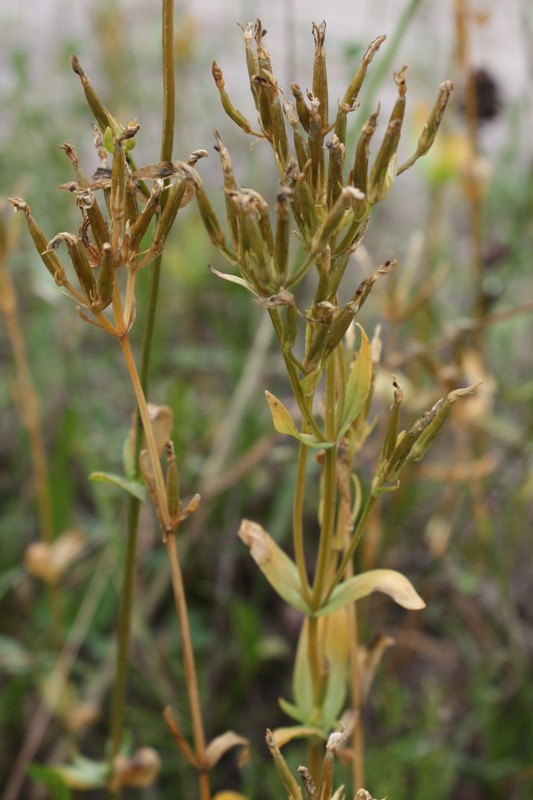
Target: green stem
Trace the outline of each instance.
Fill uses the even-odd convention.
[[[308,452],[308,447],[300,442],[298,457],[293,509],[293,540],[295,559],[299,575],[302,594],[305,601],[309,604],[310,598],[310,588],[308,580],[305,559],[303,528],[303,510],[305,490],[305,482]],[[306,427],[304,426],[301,432],[306,432]]]
[[[337,449],[333,447],[326,450],[324,454],[324,469],[322,507],[322,522],[317,563],[317,568],[313,587],[312,608],[316,611],[320,606],[325,580],[331,561],[333,550],[332,545],[334,533],[335,519],[337,500]],[[326,388],[325,433],[328,441],[335,441],[336,436],[335,417],[336,374],[335,363],[335,358],[331,357],[328,361],[326,369]]]
[[[283,345],[283,327],[277,309],[268,311],[278,340],[293,393],[298,405],[300,412],[305,423],[311,432],[316,436],[319,441],[325,441],[324,436],[315,420],[313,418],[310,407],[303,392],[296,368],[291,358],[291,354],[286,352]]]
[[[374,495],[369,495],[366,503],[360,518],[355,532],[349,546],[346,551],[330,586],[328,589],[328,595],[325,599],[327,600],[332,591],[341,580],[345,571],[353,556],[365,529],[377,499]]]

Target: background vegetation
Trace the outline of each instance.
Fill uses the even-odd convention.
[[[454,104],[437,150],[394,188],[388,208],[378,210],[353,268],[358,279],[387,258],[398,257],[399,270],[374,289],[376,298],[362,314],[366,330],[383,325],[383,392],[378,381],[376,403],[390,406],[390,372],[400,373],[411,418],[457,384],[484,381],[476,403],[457,413],[433,451],[382,504],[359,557],[359,567],[386,566],[406,571],[428,604],[422,615],[400,611],[385,599],[372,598],[361,607],[362,639],[382,632],[396,641],[384,658],[365,712],[368,789],[392,800],[528,799],[533,787],[533,715],[531,578],[533,377],[531,347],[533,211],[532,155],[525,138],[531,121],[531,64],[525,46],[533,21],[528,3],[514,5],[508,21],[520,20],[523,39],[500,26],[489,3],[461,23],[461,5],[410,2],[400,9],[383,3],[385,24],[367,31],[368,21],[335,27],[326,44],[340,90],[373,35],[389,33],[388,51],[374,69],[369,108],[391,96],[391,71],[409,62],[412,140],[439,81],[450,77],[456,85]],[[16,289],[17,308],[46,440],[53,532],[79,531],[84,549],[59,584],[62,629],[72,637],[59,665],[69,684],[57,713],[46,715],[51,671],[59,662],[44,584],[25,567],[26,548],[40,536],[28,432],[21,415],[32,392],[16,370],[5,285],[0,342],[0,620],[0,785],[26,751],[38,764],[64,760],[75,742],[86,755],[100,756],[106,735],[125,509],[122,493],[87,480],[93,470],[119,471],[132,410],[130,397],[122,394],[122,365],[106,337],[79,323],[71,304],[57,292],[16,219],[5,209],[1,216],[7,232],[6,264]],[[264,743],[264,730],[285,722],[276,700],[288,682],[299,623],[277,600],[234,535],[243,516],[255,519],[285,542],[290,529],[293,445],[274,437],[262,390],[286,391],[260,311],[239,290],[213,278],[205,265],[219,265],[193,208],[186,210],[165,255],[150,399],[173,408],[184,495],[202,493],[202,510],[180,533],[194,642],[199,660],[207,728],[214,735],[230,727],[253,740],[251,761],[240,773],[229,755],[215,774],[220,787],[234,786],[257,800],[280,794]],[[139,118],[141,163],[157,161],[160,111],[158,15],[141,3],[96,3],[65,31],[45,30],[32,47],[19,31],[4,54],[1,194],[24,194],[48,235],[74,227],[74,211],[68,196],[51,188],[70,179],[69,166],[56,144],[73,141],[88,171],[94,158],[89,113],[67,59],[75,51],[119,119]],[[190,774],[178,757],[160,711],[166,703],[182,710],[179,641],[166,560],[150,508],[143,511],[126,724],[134,741],[156,748],[164,765],[156,787],[137,794],[149,798],[185,796]],[[217,58],[230,85],[246,90],[239,30],[232,24],[259,14],[245,3],[220,28],[215,42],[205,3],[183,5],[177,27],[178,87],[176,157],[185,159],[191,150],[211,147],[213,125],[221,130],[244,182],[275,194],[272,172],[264,170],[259,143],[252,155],[224,116],[210,74],[210,59]],[[262,9],[272,54],[288,77],[307,85],[300,63],[280,53],[293,36],[293,53],[311,52],[310,12],[287,5],[286,17],[271,21]],[[513,47],[522,59],[520,73],[507,61],[480,57],[478,41],[492,31],[503,52]],[[482,67],[493,84],[478,73],[475,116],[468,104],[468,69]],[[213,194],[221,182],[216,161],[200,168]],[[361,479],[369,479],[377,454],[368,449]],[[3,28],[6,39],[19,20],[13,10]],[[142,305],[133,335],[140,341],[144,317]],[[39,796],[28,785],[21,797]]]

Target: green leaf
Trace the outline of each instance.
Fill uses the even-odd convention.
[[[293,672],[292,685],[295,706],[304,717],[303,721],[319,724],[325,732],[335,725],[338,717],[342,710],[346,697],[349,654],[349,622],[347,612],[343,608],[318,620],[317,637],[320,647],[319,662],[328,665],[327,683],[320,710],[320,720],[315,719],[316,715],[309,662],[309,621],[304,619],[299,639]]]
[[[362,327],[357,325],[361,333],[361,345],[356,359],[352,366],[346,385],[345,397],[338,439],[342,438],[348,429],[355,421],[363,409],[368,398],[372,383],[372,352],[371,345]]]
[[[104,788],[107,782],[109,767],[107,763],[94,761],[77,754],[70,765],[56,765],[46,768],[36,764],[30,767],[31,775],[41,782],[47,782],[48,786],[52,785],[59,787],[61,782],[63,786],[72,789],[84,790]],[[71,796],[70,792],[66,794],[59,794],[53,796],[59,800],[69,800]]]
[[[42,786],[46,786],[50,791],[50,800],[72,800],[72,794],[70,788],[64,783],[62,779],[57,773],[54,768],[47,767],[36,764],[31,764],[28,768],[28,774],[31,779]]]
[[[305,711],[295,704],[290,703],[282,697],[278,698],[278,703],[283,712],[289,717],[302,724],[306,724],[308,721],[308,713],[306,709]]]
[[[277,544],[261,525],[245,519],[241,524],[238,534],[241,539],[250,549],[251,555],[271,585],[276,591],[287,603],[305,614],[309,614],[310,610],[300,594],[300,580],[296,564]]]
[[[318,449],[327,449],[334,446],[335,442],[322,442],[317,440],[313,435],[301,433],[297,428],[288,410],[279,399],[269,392],[265,390],[265,396],[271,412],[275,429],[280,433],[292,436],[307,446]]]
[[[141,502],[144,502],[145,496],[145,485],[137,481],[128,479],[120,475],[104,472],[97,471],[90,474],[89,479],[98,482],[104,482],[112,484],[119,487],[133,496]]]
[[[425,604],[408,579],[402,574],[394,570],[386,569],[375,569],[353,577],[340,584],[333,590],[327,603],[315,613],[318,617],[328,615],[335,611],[376,591],[380,591],[388,595],[398,604],[404,608],[411,610],[418,610],[424,608]]]

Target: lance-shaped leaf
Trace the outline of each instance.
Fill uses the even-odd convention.
[[[300,594],[300,580],[296,564],[277,544],[272,538],[260,525],[249,520],[243,520],[238,533],[239,538],[250,548],[251,555],[271,585],[284,600],[299,611],[307,614],[311,612]]]
[[[275,429],[280,433],[289,435],[297,439],[308,447],[319,449],[328,449],[334,446],[335,442],[326,442],[318,441],[313,435],[302,433],[298,430],[289,411],[279,399],[269,392],[265,390],[265,394],[271,413]]]
[[[338,439],[342,438],[364,408],[367,399],[372,385],[372,349],[369,341],[362,327],[358,325],[361,335],[361,345],[356,359],[352,367],[347,381],[344,405]]]
[[[241,286],[249,291],[253,294],[257,296],[257,293],[251,283],[239,276],[229,273],[225,273],[216,269],[210,265],[208,265],[209,270],[215,275],[220,278],[227,281]]]
[[[340,584],[334,589],[325,605],[316,612],[317,616],[329,615],[334,611],[377,591],[387,594],[399,605],[410,610],[418,610],[424,608],[425,604],[408,579],[402,574],[394,570],[386,569],[375,569],[352,577]]]
[[[325,685],[321,707],[320,727],[326,732],[335,724],[344,704],[347,690],[347,674],[349,655],[349,621],[345,609],[341,608],[336,612],[318,620],[317,638],[320,648],[319,659],[321,664],[327,664],[327,673],[323,677]],[[304,716],[305,721],[310,723],[316,702],[313,696],[309,659],[309,625],[308,620],[304,620],[299,639],[293,674],[292,687],[296,707]]]
[[[144,502],[146,493],[144,485],[138,481],[128,479],[121,475],[99,471],[95,471],[89,475],[89,479],[98,482],[105,482],[117,486],[130,494],[141,502]]]

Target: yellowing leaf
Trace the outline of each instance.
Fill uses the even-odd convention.
[[[209,744],[206,749],[205,756],[207,767],[210,771],[225,753],[229,750],[235,747],[239,747],[243,748],[242,752],[238,760],[239,766],[243,766],[248,760],[249,754],[249,740],[231,731],[226,732],[214,738]]]
[[[372,383],[372,350],[371,345],[362,327],[358,325],[361,335],[361,345],[356,359],[352,367],[347,381],[344,405],[338,439],[342,437],[357,418],[363,409],[369,394]]]
[[[276,396],[265,390],[265,396],[271,412],[275,429],[280,433],[289,435],[297,439],[309,447],[320,449],[327,449],[333,446],[335,442],[319,442],[313,435],[301,433],[297,428],[288,409],[283,404]]]
[[[293,607],[305,613],[310,613],[308,608],[300,593],[300,581],[297,566],[260,525],[249,520],[243,520],[240,527],[238,534],[241,539],[250,549],[251,555],[269,582],[280,596]]]
[[[276,744],[280,749],[286,744],[296,738],[318,737],[325,740],[326,737],[323,731],[316,727],[300,725],[295,726],[281,727],[272,732]]]
[[[398,604],[404,608],[411,610],[416,610],[424,608],[425,604],[408,579],[402,574],[396,571],[388,569],[375,569],[352,577],[340,584],[333,590],[327,603],[317,612],[317,616],[329,615],[334,611],[350,603],[358,600],[376,591],[380,591],[388,595]]]

